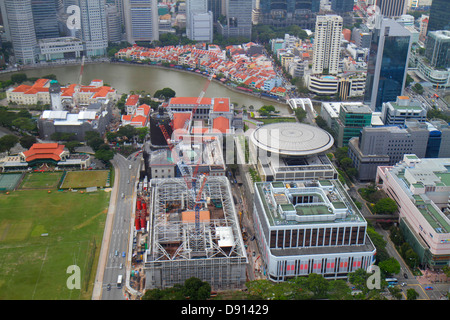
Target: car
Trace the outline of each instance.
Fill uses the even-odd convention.
[[[406,278],[407,280],[408,276],[407,273],[404,273],[404,278]]]
[[[118,250],[115,251],[115,256],[118,256]]]
[[[125,257],[126,255],[126,253],[124,251],[122,254],[122,257]]]
[[[124,268],[123,267],[123,263],[120,263],[120,269]]]
[[[425,290],[433,290],[433,287],[429,286],[425,287]]]
[[[111,284],[108,284],[107,286],[107,290],[110,291],[111,287]]]

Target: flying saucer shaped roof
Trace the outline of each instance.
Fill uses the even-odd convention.
[[[326,131],[315,126],[299,123],[276,123],[265,125],[259,128],[252,133],[251,138],[252,143],[261,149],[275,153],[292,156],[303,156],[315,154],[323,152],[332,147],[334,140],[332,136]]]

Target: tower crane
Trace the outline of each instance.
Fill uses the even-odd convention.
[[[188,193],[190,193],[191,200],[187,203],[193,202],[192,205],[188,205],[189,210],[193,207],[195,215],[195,242],[197,245],[197,250],[199,249],[200,227],[200,212],[201,204],[205,202],[202,199],[203,190],[206,184],[208,174],[204,174],[198,179],[197,175],[201,157],[199,154],[199,159],[193,171],[191,166],[188,165],[181,160],[176,161],[176,162],[181,174],[185,180],[187,187]],[[185,132],[190,133],[192,126],[192,122],[197,109],[203,98],[215,73],[212,71],[199,95],[188,119],[184,125]],[[163,123],[159,125],[162,133],[171,151],[172,151],[175,145],[176,141],[172,141]],[[198,191],[196,190],[197,184],[198,180],[200,187]],[[175,157],[179,156],[175,151]],[[173,116],[170,113],[169,116]]]

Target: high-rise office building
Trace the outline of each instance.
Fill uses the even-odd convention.
[[[445,69],[450,67],[450,31],[443,30],[439,31],[433,31],[429,32],[427,38],[425,48],[426,46],[425,56],[429,61],[430,65],[435,68],[440,68]]]
[[[186,0],[186,32],[189,39],[197,41],[201,41],[212,42],[213,38],[213,16],[212,12],[208,11],[208,0]]]
[[[223,23],[219,23],[219,31],[225,38],[232,37],[242,37],[251,38],[252,24],[252,1],[246,0],[225,0],[225,15],[226,19]]]
[[[56,1],[35,0],[31,0],[33,18],[35,27],[36,37],[38,39],[52,38],[59,37],[59,32],[57,20],[57,14]]]
[[[340,53],[340,44],[342,35],[343,21],[342,17],[335,15],[326,15],[324,16],[317,16],[316,21],[314,45],[312,73],[317,74],[323,73],[325,69],[331,74],[338,74],[338,69]]]
[[[116,5],[112,5],[108,4],[106,8],[106,15],[107,27],[108,41],[111,42],[120,42],[122,38],[122,33],[120,13]]]
[[[31,0],[5,0],[1,2],[1,7],[3,22],[6,27],[5,30],[8,34],[8,38],[12,41],[13,49],[16,62],[22,64],[35,64],[37,51],[36,53],[37,42],[32,11]]]
[[[354,1],[352,0],[332,0],[331,3],[331,9],[335,12],[340,13],[347,12],[351,12],[353,11]]]
[[[222,13],[222,2],[225,0],[207,0],[208,4],[208,11],[211,11],[213,15],[213,22],[215,23],[219,17]]]
[[[450,15],[449,4],[448,0],[433,0],[431,5],[428,26],[428,32],[432,31],[443,30],[450,30]]]
[[[397,96],[403,96],[410,50],[411,44],[411,33],[405,28],[392,19],[381,19],[379,23],[372,31],[372,39],[369,51],[367,77],[364,98],[364,102],[368,105],[375,111],[381,111],[383,102],[396,101]]]
[[[292,25],[297,25],[304,29],[314,29],[316,13],[320,11],[320,0],[260,0],[259,8],[261,13],[259,19],[260,23],[267,24],[275,26],[284,27]]]
[[[376,0],[376,4],[380,9],[381,14],[385,17],[398,17],[405,14],[406,12],[406,6],[408,1],[406,0]]]
[[[127,42],[134,43],[137,41],[151,41],[159,39],[159,22],[158,15],[157,0],[124,0],[125,23],[127,38]]]
[[[106,19],[106,11],[105,0],[80,0],[79,3],[81,15],[81,22],[82,38],[85,43],[86,51],[86,56],[97,56],[106,54],[106,49],[108,45],[108,39]]]

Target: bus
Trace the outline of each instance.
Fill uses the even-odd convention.
[[[395,278],[386,278],[385,280],[388,284],[389,285],[391,286],[396,285],[398,284],[398,280]]]
[[[121,275],[119,275],[118,278],[117,283],[117,287],[120,288],[122,287],[122,280],[123,276]]]

